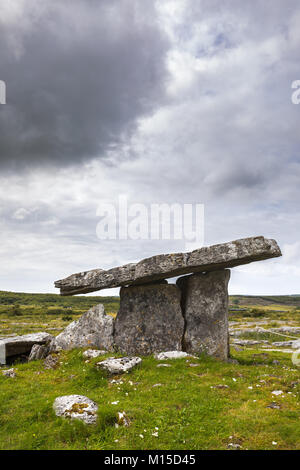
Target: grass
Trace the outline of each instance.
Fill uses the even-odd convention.
[[[289,337],[283,336],[282,335],[269,332],[248,332],[246,331],[242,334],[238,336],[239,339],[260,340],[266,340],[270,342],[270,343],[274,342],[289,341],[290,339]],[[300,338],[300,335],[297,335],[293,334],[293,338]]]
[[[232,356],[238,363],[224,363],[205,356],[194,359],[169,360],[170,367],[157,368],[158,361],[151,357],[143,358],[142,364],[130,373],[119,377],[123,383],[115,384],[102,372],[96,369],[95,364],[99,359],[92,359],[86,362],[80,350],[60,352],[58,369],[45,371],[43,361],[14,364],[17,375],[16,379],[4,377],[0,372],[0,449],[98,449],[109,450],[154,449],[163,450],[227,449],[230,443],[240,445],[242,449],[300,449],[300,391],[299,368],[293,365],[290,354],[253,348],[232,349]],[[114,315],[118,308],[118,298],[88,297],[60,297],[53,294],[28,294],[0,293],[0,335],[29,333],[35,331],[48,331],[55,335],[69,323],[71,316],[74,321],[82,313],[96,303],[103,302],[107,313]],[[56,417],[53,411],[53,403],[56,397],[70,394],[85,395],[99,404],[97,425],[87,426],[80,422]],[[284,314],[287,318],[285,324],[300,325],[299,313],[293,307],[283,308],[270,302],[268,306],[260,305],[243,306],[246,311],[232,313],[229,320],[235,320],[236,324],[249,322],[249,326],[259,325],[262,320],[267,322],[264,327],[279,326]],[[125,411],[132,423],[129,427],[115,427],[117,411]],[[267,333],[255,333],[255,337],[277,341],[286,339]],[[11,315],[14,305],[20,305],[21,315]],[[251,316],[252,309],[263,310],[262,316],[257,317]],[[277,396],[271,394],[275,390],[282,390],[284,394]],[[267,407],[275,402],[280,409]]]
[[[295,384],[299,378],[299,369],[294,368],[289,356],[283,353],[273,353],[265,356],[253,351],[234,352],[234,357],[239,360],[239,364],[226,364],[204,356],[197,359],[168,361],[171,367],[158,369],[156,360],[152,357],[144,358],[141,366],[122,377],[123,384],[111,384],[109,377],[95,368],[96,358],[85,363],[81,351],[61,352],[59,369],[53,370],[44,370],[42,361],[16,365],[17,375],[15,379],[0,376],[0,449],[200,449],[226,449],[229,443],[237,442],[245,449],[274,449],[273,441],[277,442],[276,449],[300,449],[299,400],[300,386]],[[99,406],[98,425],[86,426],[80,422],[61,419],[55,416],[52,407],[55,397],[69,394],[83,394],[96,401]],[[117,411],[125,411],[131,421],[131,426],[116,429],[114,425]],[[266,408],[273,402],[280,403],[281,409]],[[273,397],[272,390],[282,390],[284,395]],[[279,366],[271,364],[274,358],[281,362]],[[119,401],[118,405],[111,405],[115,401]],[[198,365],[191,368],[190,363]]]

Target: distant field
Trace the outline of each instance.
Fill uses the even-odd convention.
[[[16,305],[20,306],[21,312],[35,314],[62,314],[66,313],[70,314],[71,309],[76,314],[81,314],[83,313],[96,304],[103,303],[108,313],[116,313],[119,303],[119,297],[83,296],[75,296],[65,297],[57,294],[13,293],[15,292],[0,291],[0,314],[9,312]]]
[[[237,302],[241,305],[250,305],[269,306],[273,304],[284,306],[288,306],[297,307],[300,309],[300,295],[292,295],[270,296],[258,296],[238,295],[230,296],[230,302],[232,303]]]
[[[54,294],[17,293],[4,291],[0,291],[0,335],[11,334],[24,334],[34,331],[42,330],[57,334],[71,321],[76,319],[90,308],[99,303],[104,304],[106,313],[115,316],[119,308],[119,296],[62,296]],[[270,321],[300,321],[300,297],[294,296],[267,296],[263,297],[251,296],[229,296],[229,318],[234,321],[251,321],[258,319],[266,318]]]

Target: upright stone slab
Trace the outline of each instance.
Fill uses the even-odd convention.
[[[187,352],[195,354],[205,352],[209,355],[225,360],[229,357],[228,309],[228,293],[227,289],[230,276],[230,270],[221,270],[181,277],[177,281],[177,285],[182,289],[182,309],[185,321],[185,332],[183,340],[183,349]]]
[[[156,352],[172,350],[181,350],[184,330],[184,321],[180,305],[181,295],[180,289],[175,285],[164,283],[155,283],[146,285],[123,287],[120,292],[120,308],[115,323],[115,328],[114,337],[115,347],[120,351],[129,355],[149,355]]]

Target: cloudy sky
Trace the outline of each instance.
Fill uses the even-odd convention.
[[[102,240],[97,237],[96,228],[99,221],[97,209],[103,201],[117,203],[119,195],[127,196],[129,203],[205,204],[204,244],[208,245],[254,235],[262,235],[277,239],[284,254],[282,258],[236,268],[232,272],[230,292],[244,294],[300,294],[300,230],[299,211],[300,189],[300,106],[292,103],[292,82],[300,79],[300,5],[298,0],[142,0],[0,0],[0,80],[5,81],[7,89],[6,104],[0,106],[0,290],[36,292],[54,292],[53,281],[79,271],[100,267],[105,269],[159,253],[186,250],[185,240]],[[102,293],[118,293],[114,290]]]

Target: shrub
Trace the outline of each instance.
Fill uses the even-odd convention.
[[[21,307],[17,304],[15,304],[10,310],[9,314],[12,316],[21,316],[22,314]]]
[[[72,321],[73,319],[73,317],[69,315],[66,315],[62,317],[62,320],[65,321]]]

